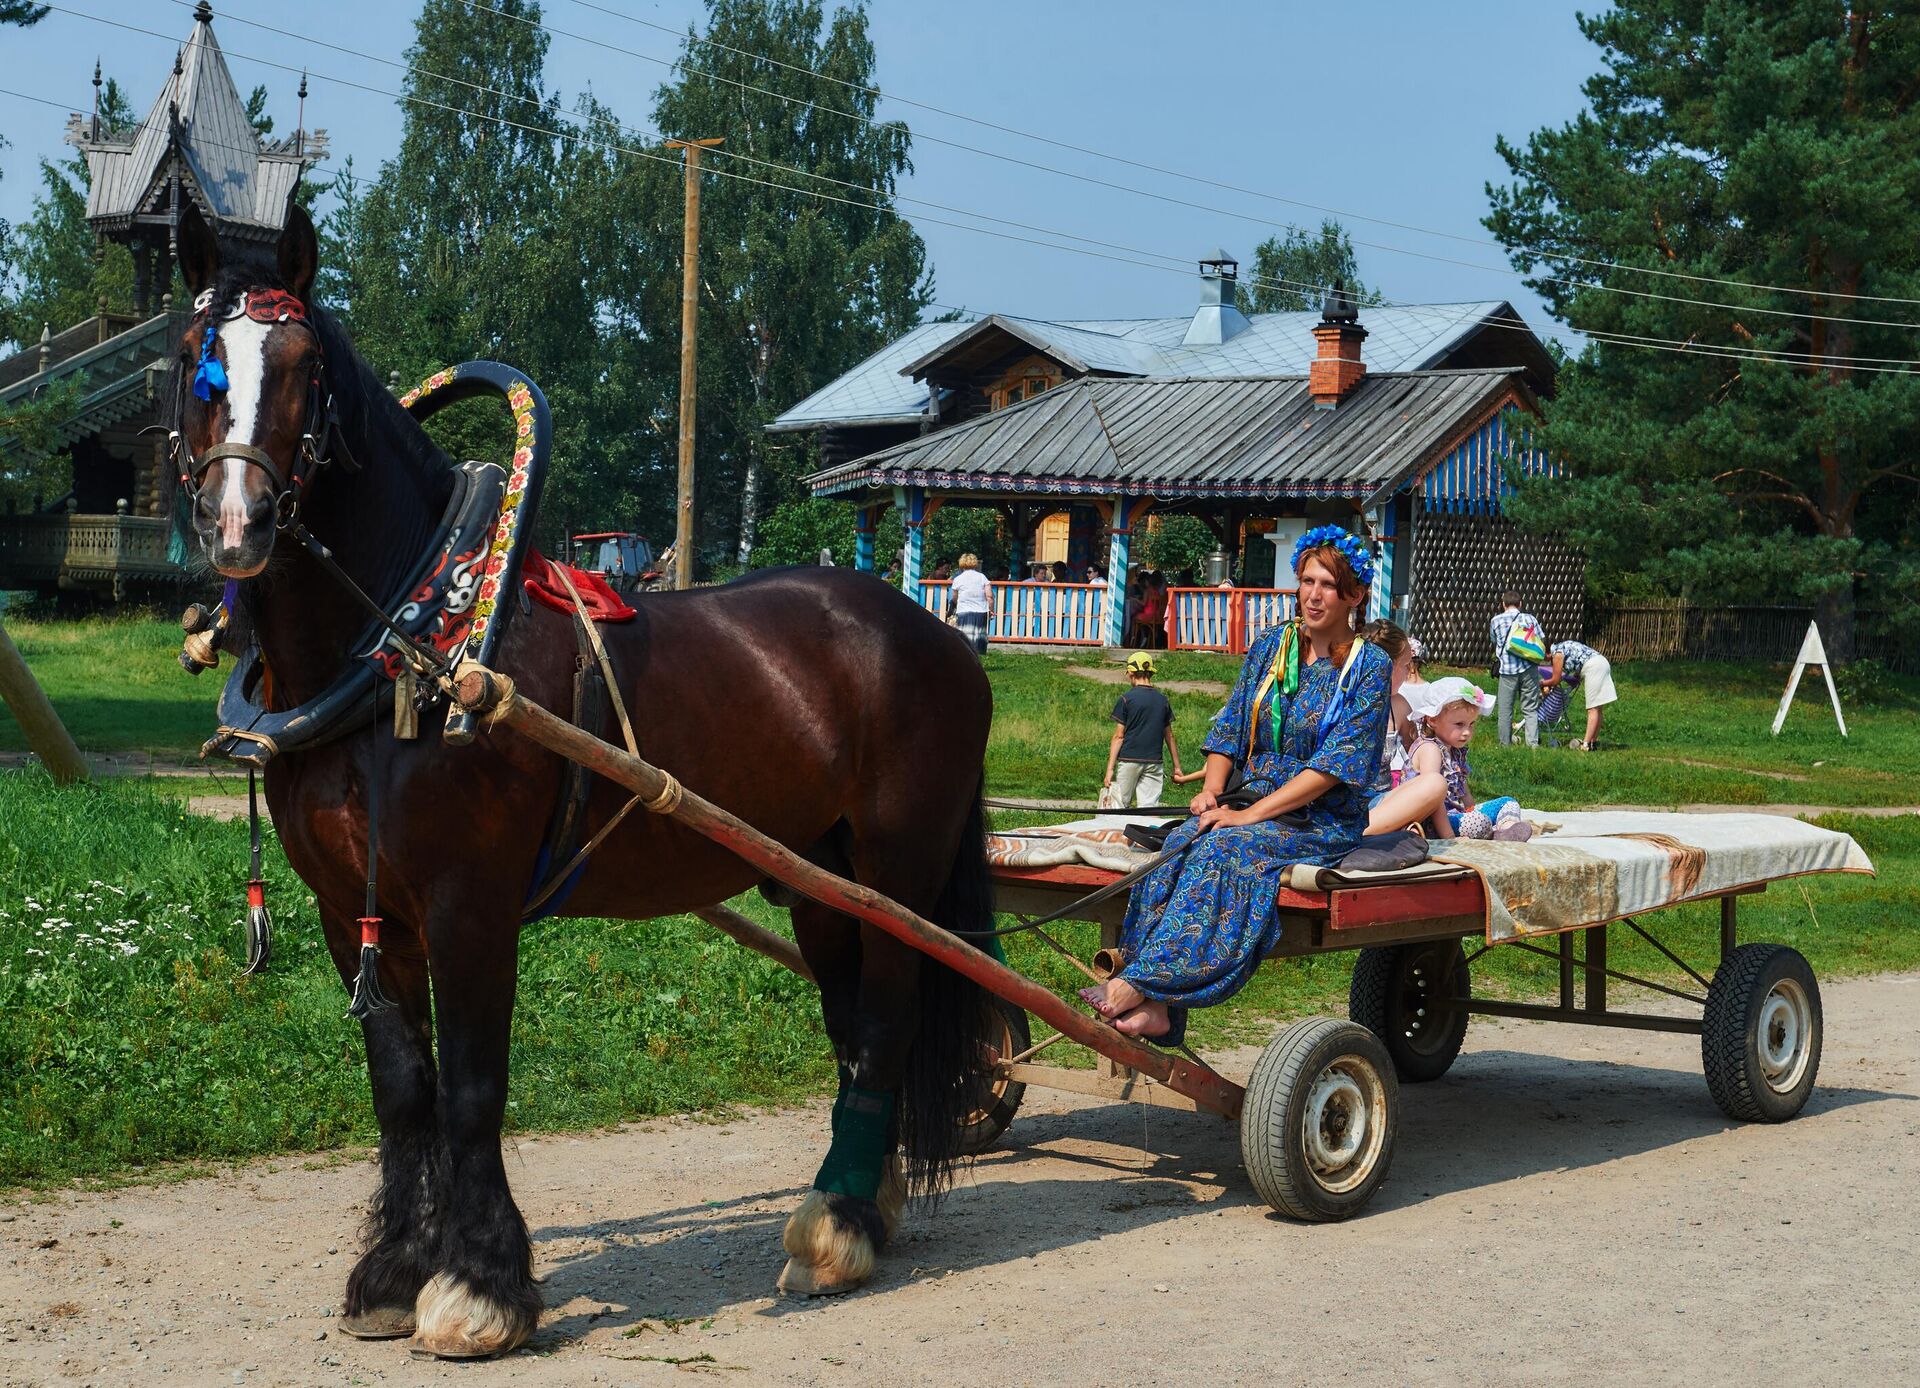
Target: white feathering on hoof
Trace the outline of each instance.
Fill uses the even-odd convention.
[[[416,1349],[444,1358],[484,1358],[508,1353],[525,1343],[534,1329],[533,1317],[523,1320],[509,1307],[482,1294],[452,1274],[441,1271],[420,1290],[415,1307],[416,1332],[411,1343]]]
[[[852,1291],[872,1277],[877,1253],[864,1234],[834,1219],[827,1197],[818,1191],[810,1191],[785,1226],[782,1243],[790,1257],[776,1284],[785,1295],[830,1296]]]
[[[881,1181],[875,1197],[888,1241],[892,1241],[897,1231],[907,1198],[907,1189],[903,1164],[899,1155],[895,1152],[887,1157],[883,1166]]]

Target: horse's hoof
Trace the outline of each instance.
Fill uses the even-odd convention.
[[[776,1281],[777,1289],[782,1295],[807,1298],[838,1296],[854,1291],[862,1284],[858,1281],[827,1282],[822,1280],[820,1270],[790,1257]]]
[[[370,1307],[359,1313],[346,1315],[339,1322],[339,1330],[349,1337],[364,1340],[385,1340],[409,1337],[415,1332],[415,1315],[413,1307],[391,1306]]]
[[[776,1284],[784,1294],[803,1296],[838,1295],[855,1289],[871,1277],[876,1263],[876,1245],[884,1240],[884,1224],[875,1203],[810,1191],[784,1227],[782,1242],[789,1259]]]
[[[415,1355],[446,1359],[484,1359],[506,1354],[524,1344],[533,1333],[537,1316],[481,1292],[451,1274],[443,1272],[435,1275],[420,1291],[415,1310],[416,1329],[409,1347]]]

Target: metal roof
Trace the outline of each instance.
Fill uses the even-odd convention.
[[[290,196],[303,170],[325,154],[325,131],[281,141],[264,140],[253,127],[212,30],[210,10],[202,6],[166,84],[136,131],[102,131],[96,139],[81,116],[70,118],[68,139],[82,149],[89,165],[88,220],[103,225],[123,224],[140,215],[162,213],[176,118],[181,132],[178,144],[205,213],[217,231],[277,235],[283,225]]]
[[[807,480],[817,495],[841,495],[908,484],[946,490],[1177,497],[1308,496],[1364,498],[1405,481],[1430,459],[1510,399],[1533,404],[1520,368],[1368,373],[1333,410],[1316,405],[1304,376],[1140,379],[1087,378],[1055,388],[1017,405],[815,474]]]
[[[1002,324],[1010,335],[1096,373],[1150,378],[1303,375],[1318,352],[1310,330],[1322,318],[1318,309],[1250,316],[1250,326],[1222,343],[1183,345],[1193,317],[1056,322],[998,314],[975,323],[946,322],[922,325],[778,416],[767,428],[777,432],[922,421],[928,402],[928,386],[911,375],[936,363],[944,348],[963,348],[962,337],[983,337]],[[1364,354],[1371,374],[1402,372],[1431,367],[1494,320],[1519,317],[1503,300],[1465,303],[1366,308],[1362,320],[1369,333]]]

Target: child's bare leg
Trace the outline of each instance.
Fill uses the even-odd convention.
[[[1389,833],[1426,821],[1444,808],[1445,782],[1438,776],[1423,775],[1404,782],[1384,796],[1371,812],[1366,832],[1370,835]]]

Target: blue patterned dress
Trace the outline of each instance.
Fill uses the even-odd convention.
[[[1203,750],[1232,757],[1256,795],[1270,794],[1306,768],[1335,777],[1339,783],[1281,821],[1199,831],[1191,820],[1166,838],[1168,850],[1197,841],[1185,854],[1162,865],[1134,887],[1120,938],[1127,961],[1120,974],[1147,998],[1173,1004],[1173,1030],[1165,1040],[1177,1040],[1184,1031],[1184,1009],[1221,1003],[1242,988],[1281,935],[1274,907],[1284,866],[1297,863],[1333,864],[1361,840],[1368,819],[1367,792],[1378,772],[1390,711],[1390,659],[1376,647],[1363,643],[1349,676],[1346,708],[1321,737],[1320,721],[1339,681],[1339,664],[1329,659],[1305,665],[1285,716],[1281,749],[1273,747],[1271,707],[1280,694],[1265,684],[1280,642],[1277,627],[1255,640],[1229,700],[1212,725]]]

